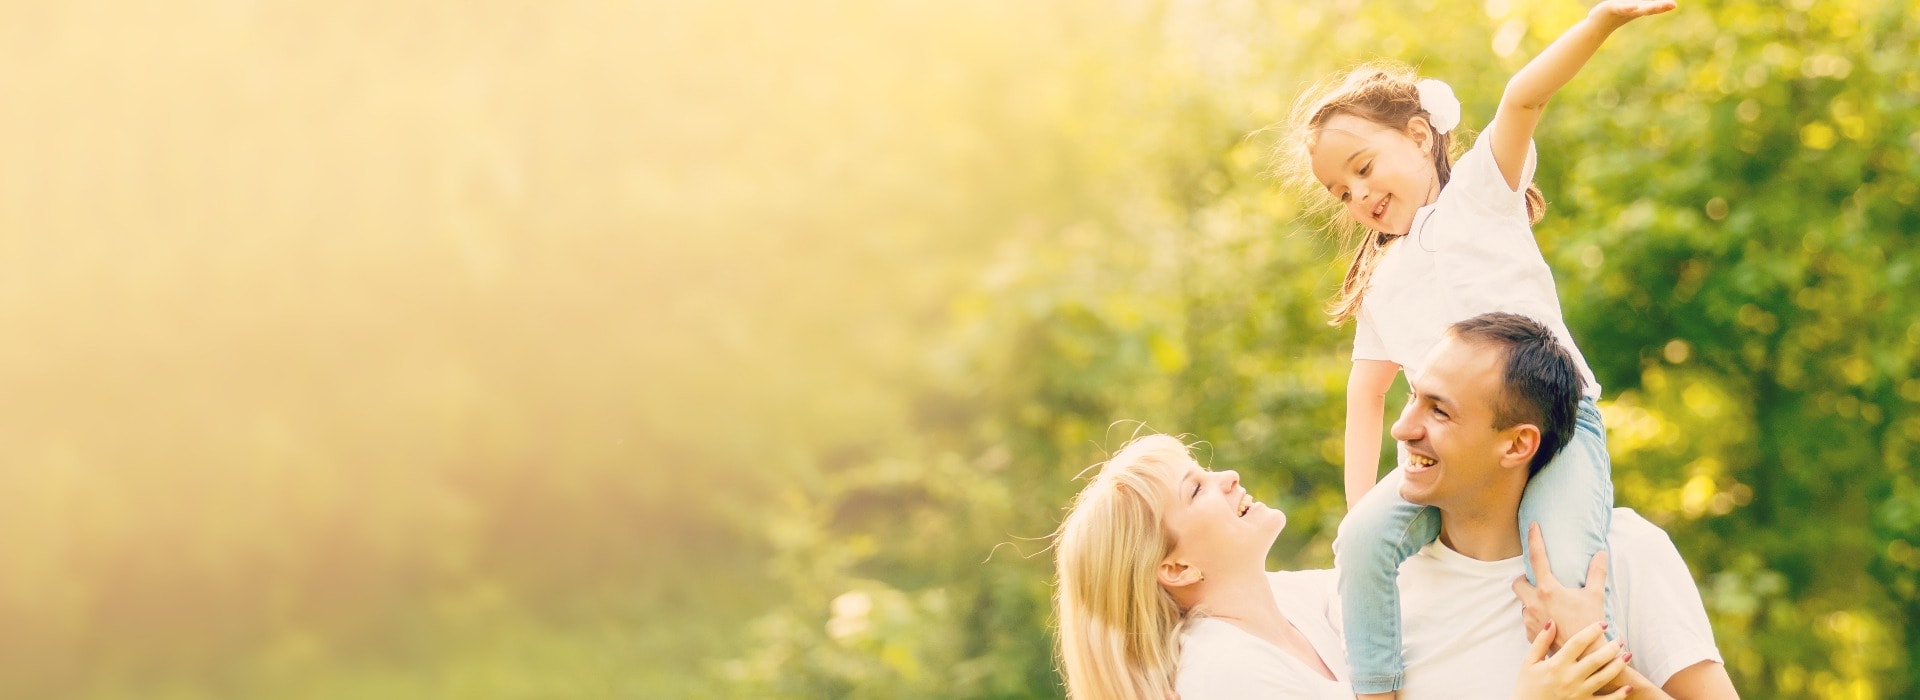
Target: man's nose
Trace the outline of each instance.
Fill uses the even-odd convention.
[[[1410,404],[1391,427],[1390,432],[1391,436],[1398,441],[1407,442],[1415,440],[1422,436],[1422,431]]]

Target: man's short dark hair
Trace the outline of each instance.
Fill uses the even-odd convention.
[[[1530,463],[1529,477],[1535,474],[1555,456],[1571,439],[1585,382],[1569,352],[1546,326],[1526,316],[1504,312],[1493,312],[1479,315],[1453,324],[1448,331],[1453,337],[1478,347],[1500,350],[1504,355],[1505,369],[1501,393],[1492,399],[1494,429],[1505,429],[1523,423],[1533,424],[1541,430],[1541,442]]]

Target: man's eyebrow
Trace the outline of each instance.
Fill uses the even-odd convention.
[[[1409,378],[1409,391],[1417,398],[1424,398],[1436,404],[1452,410],[1454,406],[1454,402],[1446,396],[1422,391]]]

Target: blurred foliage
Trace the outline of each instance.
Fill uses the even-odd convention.
[[[263,4],[202,1],[164,7],[8,3],[0,27],[11,103],[0,119],[0,314],[20,339],[0,352],[0,619],[0,696],[65,698],[1033,697],[1061,693],[1051,658],[1049,534],[1084,470],[1143,426],[1206,440],[1207,459],[1292,516],[1270,564],[1324,567],[1342,506],[1338,460],[1350,328],[1328,328],[1320,309],[1342,272],[1334,242],[1268,170],[1287,107],[1304,84],[1363,58],[1396,57],[1455,85],[1470,129],[1484,124],[1510,74],[1585,11],[1577,2],[1359,2],[760,3]],[[1537,229],[1575,333],[1604,385],[1620,501],[1668,528],[1701,583],[1730,672],[1747,697],[1906,697],[1920,690],[1920,500],[1912,454],[1920,439],[1920,208],[1920,12],[1904,2],[1693,4],[1625,29],[1555,101],[1537,136],[1549,216]]]

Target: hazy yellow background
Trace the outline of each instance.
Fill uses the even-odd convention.
[[[1034,696],[1060,692],[1048,655],[1048,561],[1039,542],[1121,418],[1198,434],[1293,517],[1274,564],[1323,566],[1340,507],[1337,454],[1348,331],[1326,328],[1318,307],[1340,272],[1332,247],[1266,169],[1275,124],[1304,83],[1361,58],[1398,57],[1453,82],[1478,125],[1512,71],[1583,12],[1585,2],[1379,1],[751,2],[0,2],[0,636],[0,698],[458,698]],[[1920,490],[1903,457],[1920,441],[1912,237],[1916,10],[1894,2],[1731,2],[1680,11],[1618,41],[1559,97],[1539,136],[1550,213],[1539,234],[1575,326],[1604,383],[1621,499],[1669,529],[1694,566],[1736,680],[1783,696],[1870,697],[1908,687],[1920,606]]]

